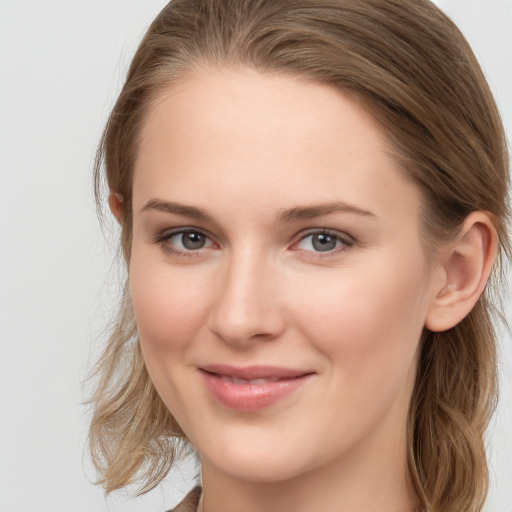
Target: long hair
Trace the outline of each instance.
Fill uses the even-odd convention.
[[[423,199],[422,214],[424,240],[427,250],[453,235],[472,211],[483,210],[491,215],[499,237],[501,259],[510,254],[507,226],[508,157],[505,135],[496,105],[479,65],[466,40],[450,19],[427,0],[172,0],[152,23],[133,58],[125,83],[108,120],[97,155],[95,177],[97,202],[101,205],[105,181],[111,191],[123,195],[124,217],[121,240],[124,259],[129,263],[131,240],[131,192],[134,161],[145,116],[152,101],[197,66],[252,68],[264,72],[302,77],[351,93],[380,124],[404,173],[421,189]],[[493,298],[499,297],[500,268],[499,261],[487,288],[470,314],[460,324],[443,333],[423,332],[421,354],[408,417],[408,464],[415,488],[425,508],[432,512],[480,512],[487,492],[488,472],[483,437],[497,399],[496,336],[493,325]],[[142,493],[152,488],[164,477],[188,444],[185,436],[155,391],[142,358],[129,294],[125,292],[118,318],[104,353],[96,367],[97,387],[93,397],[94,413],[90,429],[90,450],[107,492],[140,480]]]

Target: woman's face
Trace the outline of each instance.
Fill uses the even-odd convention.
[[[249,71],[197,71],[159,97],[150,110],[143,129],[133,184],[133,241],[129,275],[141,346],[149,373],[161,397],[202,456],[203,464],[225,474],[249,480],[280,481],[327,466],[350,467],[369,456],[376,471],[390,467],[390,460],[405,459],[405,421],[415,376],[419,342],[435,291],[420,233],[420,194],[389,155],[386,140],[377,124],[350,98],[329,86]]]

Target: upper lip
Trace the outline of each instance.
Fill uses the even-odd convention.
[[[299,377],[310,374],[315,372],[281,367],[260,365],[256,365],[241,367],[237,367],[229,365],[218,364],[201,366],[200,369],[206,372],[245,380],[264,379],[282,379]]]

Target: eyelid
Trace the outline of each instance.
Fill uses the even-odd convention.
[[[217,249],[221,246],[210,233],[204,229],[191,226],[181,226],[163,230],[153,238],[153,243],[160,245],[163,251],[179,257],[198,257],[203,255],[205,251],[213,248]],[[356,243],[356,238],[343,231],[327,228],[313,228],[302,231],[294,237],[295,241],[291,244],[290,249],[296,251],[300,251],[307,254],[310,257],[319,258],[333,256],[345,251]],[[168,241],[173,237],[182,234],[191,232],[200,234],[206,237],[209,242],[208,246],[195,249],[180,249],[172,246]],[[318,234],[324,234],[334,237],[341,243],[341,247],[336,247],[330,250],[322,251],[309,250],[298,247],[306,238]]]
[[[218,247],[218,243],[214,239],[206,230],[192,226],[179,226],[181,227],[167,229],[162,231],[153,238],[153,243],[157,244],[167,253],[180,257],[188,258],[201,256],[205,250],[211,249],[213,247]],[[206,237],[210,243],[209,246],[200,248],[195,250],[189,249],[181,249],[173,247],[168,241],[175,236],[186,233],[197,233]]]
[[[291,250],[300,251],[307,253],[313,257],[326,257],[335,255],[345,251],[356,243],[355,238],[345,232],[327,228],[314,228],[302,232],[296,237],[296,241],[292,243]],[[337,238],[342,243],[342,247],[335,248],[327,251],[321,251],[307,250],[299,248],[298,245],[308,237],[316,234],[325,234]]]

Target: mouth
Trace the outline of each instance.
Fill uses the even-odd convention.
[[[315,372],[268,366],[233,367],[226,365],[210,365],[199,368],[207,389],[213,398],[222,405],[231,409],[248,412],[261,410],[278,402],[298,390],[310,380]]]
[[[234,384],[242,385],[251,384],[264,384],[269,383],[276,382],[283,379],[275,378],[269,378],[247,379],[242,379],[226,375],[218,375],[221,379],[227,382],[231,382]]]

